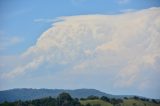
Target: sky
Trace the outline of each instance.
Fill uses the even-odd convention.
[[[119,95],[137,95],[152,98],[160,98],[160,84],[158,84],[160,72],[160,23],[160,0],[40,0],[0,0],[0,58],[0,90],[3,90],[17,88],[33,88],[68,89],[91,88],[103,91],[107,93]]]

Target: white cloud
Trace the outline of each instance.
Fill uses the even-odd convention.
[[[43,61],[43,57],[39,57],[35,58],[34,60],[31,60],[33,61],[23,66],[21,66],[10,72],[2,74],[3,75],[0,77],[5,78],[7,77],[8,78],[13,78],[14,77],[22,74],[26,71],[30,70],[30,69],[34,70],[35,69],[40,65],[41,65],[42,61]]]
[[[77,6],[79,4],[85,3],[87,1],[92,1],[90,0],[71,0],[71,2],[72,4]]]
[[[14,77],[22,73],[26,73],[30,70],[34,70],[38,69],[40,65],[44,64],[46,62],[49,64],[53,65],[55,64],[68,65],[64,72],[59,71],[59,77],[64,74],[69,76],[78,78],[78,76],[85,75],[85,77],[99,76],[100,77],[108,78],[108,80],[114,80],[114,87],[129,87],[134,85],[137,81],[142,79],[149,70],[145,68],[148,67],[154,68],[155,66],[160,64],[157,62],[157,58],[160,58],[160,42],[159,44],[160,34],[159,30],[160,26],[160,8],[153,8],[135,12],[129,12],[117,15],[91,15],[63,17],[58,18],[63,21],[60,21],[53,24],[55,25],[42,34],[35,44],[20,56],[26,61],[23,65],[18,66],[12,71],[8,73],[4,73],[3,77],[7,78],[10,77]],[[146,86],[148,84],[144,84],[142,87]],[[144,72],[144,75],[139,73]],[[160,72],[156,70],[158,73]]]
[[[119,4],[125,4],[131,1],[132,0],[117,0]]]
[[[11,38],[10,41],[11,44],[17,44],[21,42],[22,42],[23,39],[19,37],[15,36]]]
[[[16,45],[22,42],[24,40],[20,37],[16,36],[11,36],[13,37],[6,36],[6,34],[4,33],[0,33],[0,50],[3,50],[14,45]]]
[[[37,23],[49,23],[54,22],[54,19],[50,19],[38,18],[39,19],[35,19],[34,22]]]

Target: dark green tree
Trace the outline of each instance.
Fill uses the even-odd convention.
[[[99,99],[99,97],[91,95],[92,96],[88,96],[87,99],[92,100]]]
[[[100,99],[107,102],[110,102],[110,99],[108,97],[104,96],[103,95]]]

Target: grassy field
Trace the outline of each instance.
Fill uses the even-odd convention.
[[[160,104],[156,104],[151,102],[144,101],[131,99],[127,99],[129,100],[124,100],[123,103],[122,103],[118,105],[114,105],[117,106],[160,106]],[[94,105],[100,104],[102,106],[114,106],[112,104],[98,99],[94,100],[83,100],[79,101],[82,103],[80,104],[87,105],[85,104],[89,103],[93,106]]]
[[[157,104],[150,102],[138,100],[130,99],[128,100],[124,100],[123,105],[121,106],[160,106],[160,104]]]
[[[101,100],[96,99],[98,100],[84,100],[80,101],[81,104],[86,105],[88,103],[92,104],[90,105],[95,105],[100,104],[102,106],[111,106],[113,105],[109,103]]]

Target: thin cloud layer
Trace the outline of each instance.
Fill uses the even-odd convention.
[[[33,73],[30,70],[38,71],[40,66],[45,64],[45,66],[50,65],[56,67],[65,67],[54,74],[53,71],[53,78],[57,80],[60,79],[64,79],[68,77],[70,81],[77,80],[81,80],[82,75],[84,79],[88,77],[94,81],[97,80],[93,78],[101,77],[100,81],[101,81],[107,78],[108,81],[112,81],[112,84],[108,82],[105,83],[116,88],[122,87],[131,87],[135,85],[140,89],[144,89],[148,87],[150,83],[154,82],[153,75],[160,74],[160,71],[158,67],[160,64],[160,41],[160,8],[152,8],[144,10],[133,12],[129,12],[117,15],[86,15],[78,16],[62,17],[58,19],[62,21],[54,22],[52,27],[42,34],[35,44],[20,56],[23,62],[22,64],[15,67],[13,71],[1,74],[1,78],[13,78],[20,75],[27,73]],[[160,86],[158,82],[154,84],[160,87]],[[146,75],[146,73],[152,73],[152,75]],[[81,83],[85,83],[82,79]],[[87,81],[90,82],[90,80]]]
[[[125,4],[131,1],[132,0],[117,0],[119,4]]]
[[[15,36],[11,38],[10,39],[7,35],[3,34],[0,33],[0,51],[3,50],[4,50],[11,46],[19,44],[24,41],[23,40],[23,39],[17,36]]]

